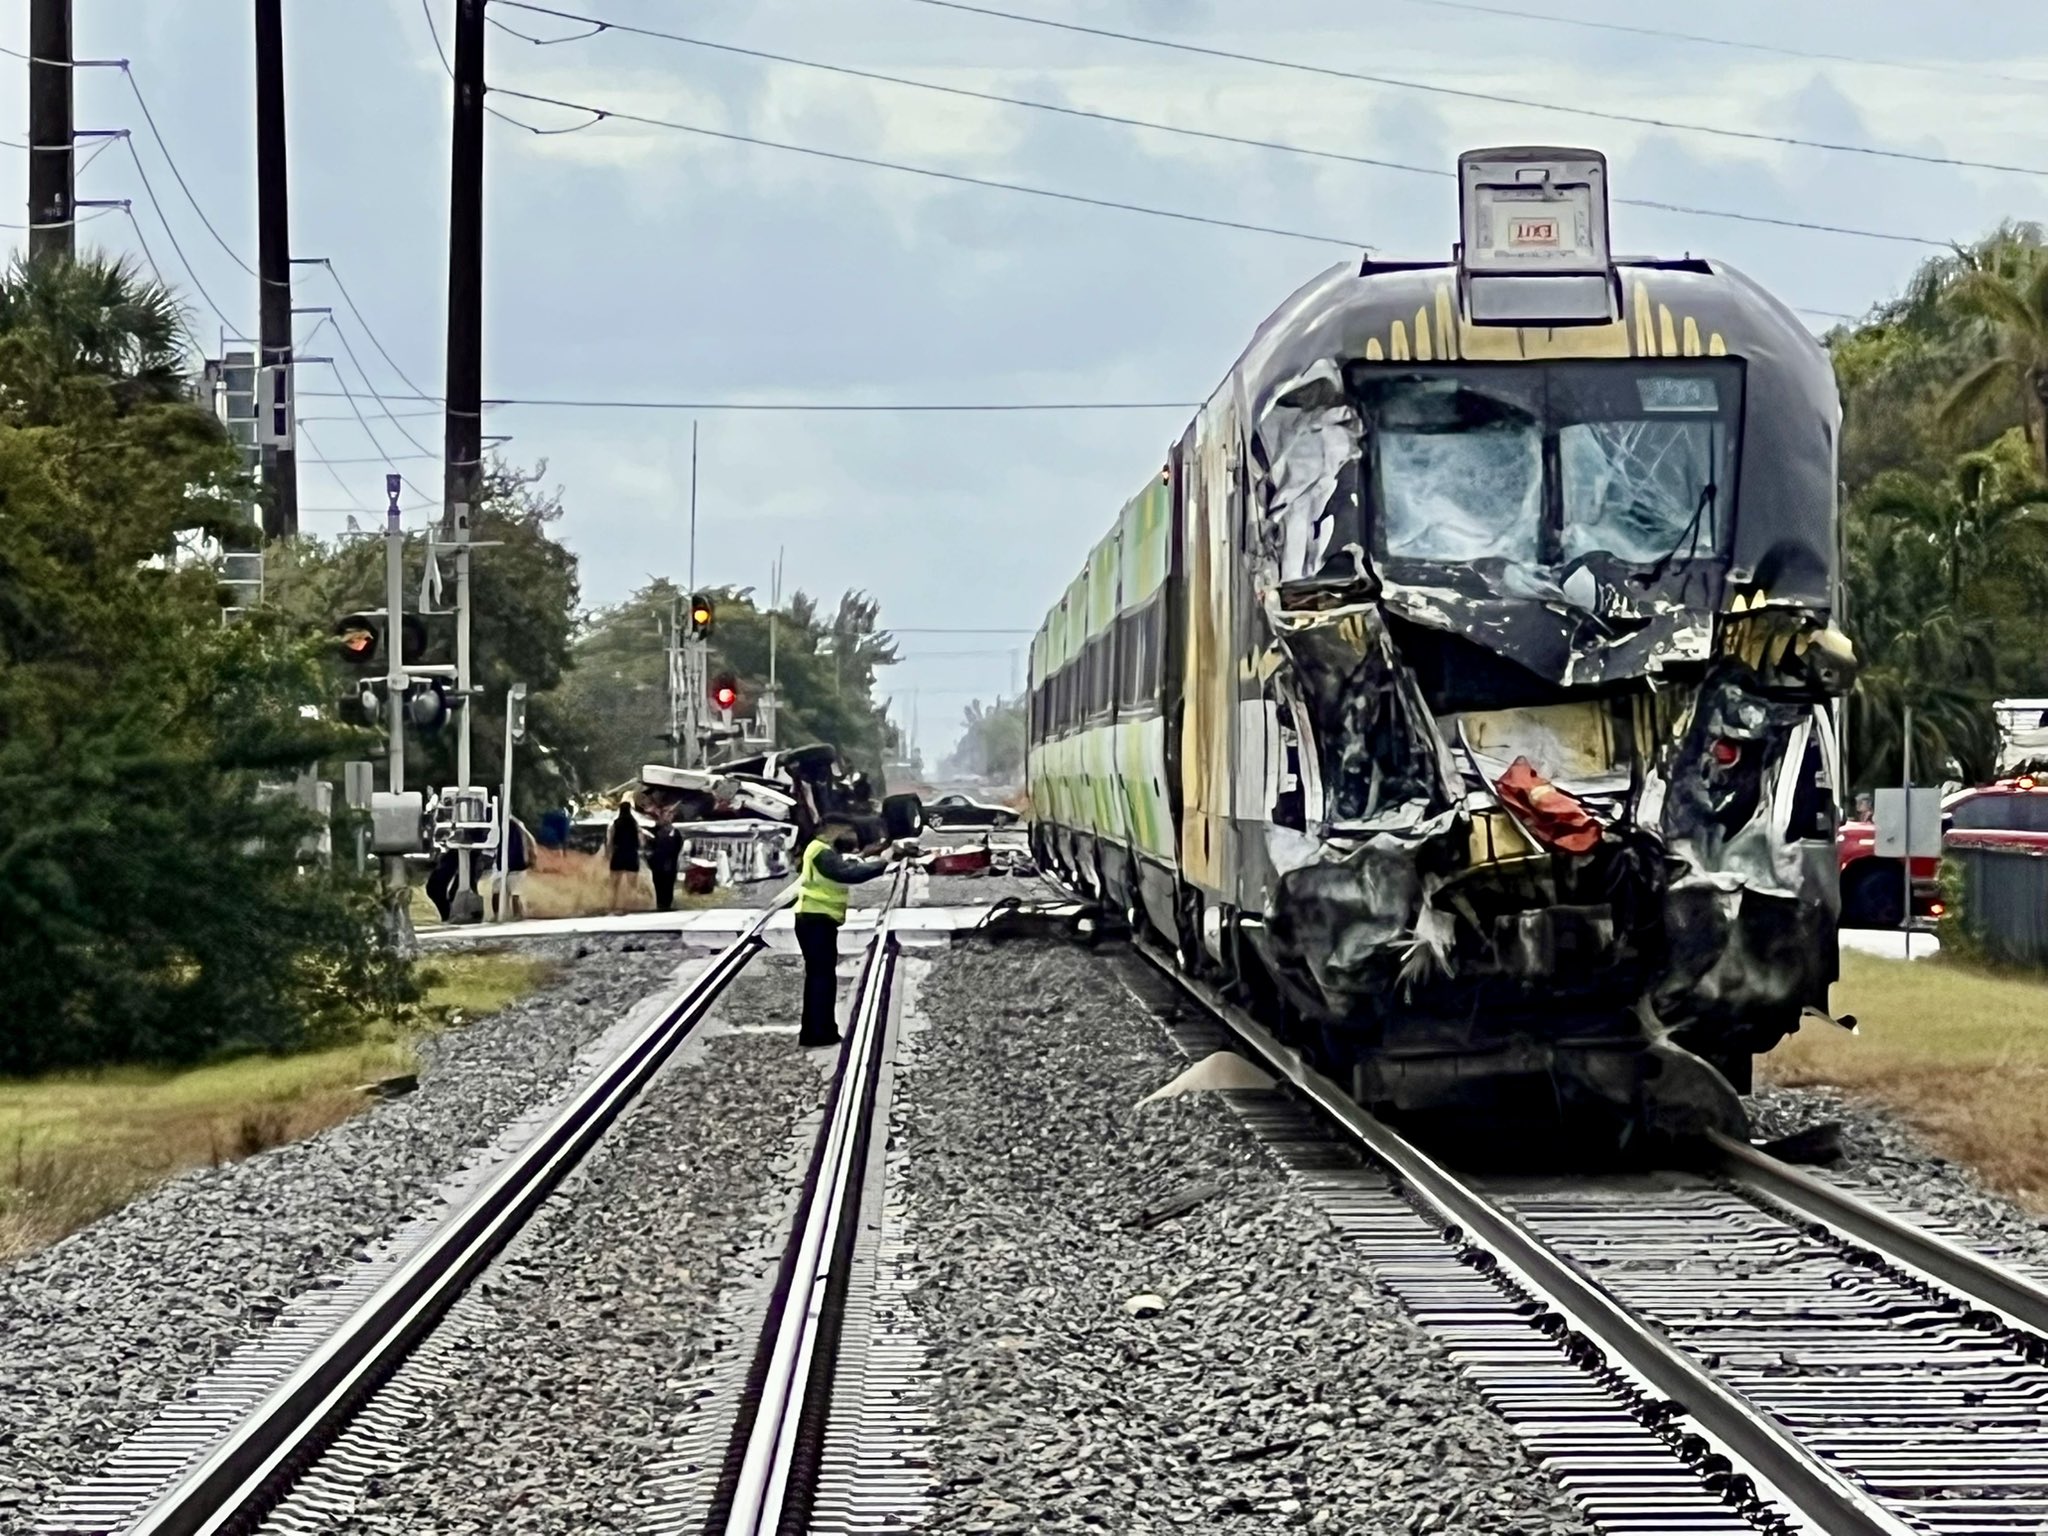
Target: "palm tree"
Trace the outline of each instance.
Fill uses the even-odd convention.
[[[2043,471],[2048,473],[2048,252],[2038,246],[2015,243],[2004,246],[1971,269],[1958,275],[1948,289],[1947,300],[1956,311],[1985,323],[1995,340],[1996,352],[1957,385],[1941,412],[1943,425],[1954,428],[1979,418],[2000,394],[2018,397],[2029,437]]]
[[[1956,461],[1945,484],[1936,485],[1901,471],[1880,475],[1862,499],[1858,510],[1866,517],[1892,520],[1923,535],[1929,541],[1945,581],[1947,606],[1961,612],[1965,589],[1988,570],[1994,557],[2010,558],[2010,532],[2025,523],[2048,519],[2048,484],[2029,474],[2016,474],[1993,450],[1966,454]]]
[[[1990,704],[1996,681],[1995,625],[1987,615],[1953,607],[1948,595],[1950,566],[1925,526],[1913,518],[1878,514],[1861,507],[1852,520],[1848,574],[1853,634],[1863,665],[1850,701],[1850,741],[1856,756],[1850,779],[1858,787],[1899,780],[1904,708],[1914,709],[1913,757],[1920,777],[1953,772],[1967,782],[1979,782],[1990,774],[1996,758],[1997,734]]]
[[[0,276],[0,336],[36,331],[53,350],[60,369],[99,375],[112,383],[127,406],[188,397],[185,317],[176,296],[162,283],[144,275],[130,258],[91,253],[78,259],[48,258],[32,261],[18,254]]]

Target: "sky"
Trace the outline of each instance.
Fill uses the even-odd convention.
[[[754,405],[1158,403],[1164,408],[962,413],[577,408],[507,403],[486,418],[514,463],[547,463],[588,605],[617,602],[654,575],[688,579],[691,420],[698,422],[697,580],[765,588],[780,551],[787,585],[822,595],[857,586],[877,596],[906,659],[884,676],[928,758],[951,747],[969,698],[1011,693],[1031,629],[1264,317],[1299,284],[1365,245],[1387,257],[1447,257],[1457,224],[1453,170],[1460,149],[1525,142],[1604,151],[1614,197],[1915,237],[1974,238],[2003,217],[2048,219],[2048,8],[2037,0],[987,0],[998,9],[1214,50],[1169,49],[907,0],[552,0],[550,8],[696,38],[699,46],[589,27],[492,0],[487,72],[492,106],[538,130],[577,129],[589,114],[511,96],[512,91],[953,176],[1026,186],[1292,233],[1243,231],[893,170],[611,118],[574,132],[533,132],[492,118],[487,126],[485,396],[506,399]],[[454,0],[285,0],[293,252],[331,260],[361,322],[323,267],[300,267],[301,504],[309,533],[379,509],[388,467],[417,487],[405,498],[417,523],[439,502],[451,82],[429,29],[451,37]],[[74,0],[79,130],[129,129],[128,140],[87,140],[79,197],[129,201],[129,211],[82,209],[81,243],[142,254],[187,297],[192,331],[210,353],[223,332],[252,335],[257,283],[237,263],[256,256],[250,0]],[[1627,254],[1714,256],[1743,267],[1823,329],[1896,291],[1931,245],[1616,205],[1615,246]],[[1398,163],[1396,170],[1148,130],[944,94],[720,50],[723,45],[1082,110]],[[0,210],[25,219],[26,65],[0,54]],[[1370,83],[1216,55],[1255,55],[1405,83]],[[27,51],[26,4],[7,6],[0,47]]]

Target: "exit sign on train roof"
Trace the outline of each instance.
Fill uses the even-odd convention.
[[[1552,275],[1606,273],[1609,261],[1605,158],[1594,151],[1536,148],[1474,150],[1460,156],[1460,189],[1463,265],[1468,273]]]

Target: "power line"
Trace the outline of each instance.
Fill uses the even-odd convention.
[[[119,67],[135,98],[147,125],[174,178],[206,229],[229,257],[242,271],[253,277],[259,276],[255,269],[238,254],[216,227],[190,188],[156,123],[127,60],[120,60]]]
[[[1586,107],[1575,107],[1465,88],[1433,84],[1260,55],[997,9],[963,0],[911,0],[918,4],[1045,28],[1208,57],[1434,95],[1700,135],[1932,165],[2048,177],[2048,169],[1802,138],[1797,136],[1713,126]]]
[[[393,413],[389,404],[378,391],[356,353],[343,328],[336,323],[333,329],[364,385],[386,418],[408,442],[423,455],[433,457],[433,453],[406,428]]]
[[[328,474],[345,496],[352,500],[356,494],[335,468],[336,462],[316,453],[312,458],[326,469]],[[302,511],[332,512],[341,510],[373,516],[367,507],[356,504],[344,509],[319,509],[301,508]],[[305,430],[305,424],[302,419],[297,425],[298,435],[317,450],[318,444],[312,435]]]
[[[300,454],[299,459],[301,463],[310,461],[336,465],[386,464],[427,459],[438,461],[442,455],[426,453],[379,455],[326,459]],[[338,421],[348,418],[323,418]],[[300,425],[304,424],[307,418],[300,418]]]
[[[609,120],[634,123],[706,137],[966,185],[1006,191],[1178,221],[1358,249],[1366,243],[1355,239],[1233,220],[1103,198],[782,142],[622,111],[594,107],[562,99],[495,86],[494,94],[589,114],[593,120],[578,130]],[[518,124],[537,134],[545,131]]]
[[[323,258],[319,261],[374,348],[400,379],[414,392],[415,396],[424,398],[426,394],[403,370],[384,346],[356,303],[331,259]]]
[[[173,250],[196,291],[220,321],[222,325],[235,334],[245,334],[245,330],[229,319],[198,278],[195,268],[184,252],[157,198],[131,138],[123,141],[128,146],[131,158],[145,191],[147,199],[163,227]]]
[[[440,419],[444,413],[437,410],[395,413],[399,417],[405,419]],[[322,416],[299,416],[300,421],[339,423],[347,421],[350,417],[338,415]],[[339,398],[339,391],[298,391],[300,398]]]
[[[865,413],[908,412],[941,413],[1186,411],[1199,408],[1200,402],[1178,401],[1123,402],[866,402],[678,401],[520,397],[486,398],[486,407],[546,407],[550,408],[724,412]],[[343,398],[337,391],[300,391],[301,398]],[[438,400],[430,395],[406,398]]]
[[[389,456],[365,417],[353,393],[349,390],[344,373],[338,364],[331,361],[326,365],[331,368],[340,386],[341,393],[348,403],[358,423],[378,455],[388,461]]]
[[[148,127],[180,189],[208,232],[227,255],[243,272],[262,281],[256,270],[245,260],[222,234],[196,196],[183,174],[156,122],[128,60],[115,61],[134,95]],[[417,387],[397,364],[376,334],[342,280],[331,258],[320,258],[318,262],[325,270],[341,294],[345,303],[375,348],[401,379],[417,391]],[[336,330],[363,380],[366,388],[376,397],[377,392],[366,371],[356,359],[345,333],[337,325]],[[158,218],[165,219],[162,210],[158,207]],[[429,9],[427,17],[431,28],[432,17]],[[209,306],[220,312],[208,298]],[[179,251],[180,260],[184,260],[183,252]],[[378,404],[385,404],[379,395]],[[414,440],[414,447],[422,447]],[[391,415],[387,406],[385,415]],[[164,220],[168,234],[168,221]],[[187,271],[192,270],[187,262]],[[198,287],[195,275],[194,286]],[[130,151],[134,153],[131,142]]]
[[[1774,56],[1998,80],[2038,88],[2048,86],[2048,80],[2000,74],[1967,66],[1926,61],[1909,61],[1796,49],[1780,45],[1717,37],[1669,29],[1593,20],[1477,3],[1473,0],[1406,0],[1410,4],[1540,22],[1555,25],[1680,41]]]
[[[432,12],[430,0],[421,0],[422,10],[437,53],[447,74],[453,79],[452,65],[444,48]]]
[[[159,288],[168,293],[175,292],[164,276],[143,233],[139,222],[131,206],[125,203],[119,208],[128,218],[139,248]],[[205,358],[206,352],[191,330],[182,304],[175,304],[178,328],[184,333],[185,341],[196,357]]]
[[[494,21],[501,30],[539,46],[586,40],[606,31],[651,38],[725,54],[955,97],[1119,126],[1357,166],[1455,180],[1455,171],[1290,143],[1190,127],[962,87],[724,43],[515,0],[498,0],[499,5],[560,19],[587,23],[597,29],[573,38],[541,39]],[[1638,198],[1614,198],[1617,204],[1695,217],[1735,221],[1946,249],[1950,242],[1927,237]]]
[[[17,223],[0,221],[0,228],[22,231],[56,228],[73,227],[116,212],[126,211],[128,205],[124,202],[98,208],[70,219],[33,223]]]

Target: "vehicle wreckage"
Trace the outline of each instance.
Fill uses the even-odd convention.
[[[1835,482],[1840,403],[1828,357],[1791,311],[1739,272],[1711,260],[1622,260],[1609,255],[1605,159],[1584,149],[1498,149],[1460,157],[1461,242],[1448,263],[1347,262],[1305,286],[1273,314],[1041,626],[1032,647],[1028,766],[1037,857],[1173,943],[1184,965],[1232,980],[1369,1107],[1419,1125],[1558,1120],[1626,1144],[1717,1129],[1741,1135],[1752,1059],[1825,1007],[1836,968],[1836,740],[1831,705],[1851,680],[1854,652],[1834,622],[1840,563]]]
[[[618,798],[630,793],[643,828],[651,829],[658,814],[666,810],[683,837],[684,860],[712,866],[718,884],[785,878],[793,871],[797,844],[827,813],[848,819],[866,844],[914,836],[921,827],[921,803],[915,794],[888,795],[877,801],[870,778],[849,766],[831,745],[817,743],[695,767],[652,764],[643,766],[638,783],[610,791],[576,825],[582,841],[599,847]]]

